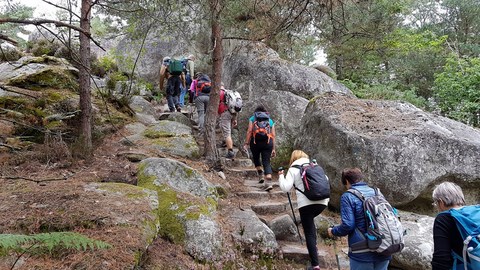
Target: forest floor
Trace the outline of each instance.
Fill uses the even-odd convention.
[[[16,205],[21,199],[31,204],[30,208],[35,209],[42,202],[46,202],[60,206],[64,203],[65,196],[56,197],[51,195],[54,191],[65,192],[75,185],[92,182],[117,182],[136,185],[138,164],[127,159],[124,154],[128,152],[142,152],[142,149],[134,149],[119,143],[125,133],[121,130],[106,137],[96,147],[92,158],[87,161],[73,158],[60,150],[66,145],[60,142],[52,146],[39,145],[32,147],[27,151],[13,152],[5,149],[0,152],[0,179],[3,191],[15,190],[20,185],[27,187],[32,190],[44,190],[40,192],[31,193],[32,198],[22,198],[16,197],[11,200],[1,202],[0,208],[7,209]],[[170,269],[168,268],[157,268],[156,265],[168,265],[173,269],[218,269],[214,266],[210,265],[205,266],[196,262],[179,246],[158,237],[143,256],[142,269]],[[174,158],[201,172],[207,180],[214,184],[227,185],[230,195],[220,200],[218,205],[219,215],[219,225],[230,226],[228,222],[221,213],[228,213],[245,205],[253,204],[246,199],[234,195],[239,192],[247,191],[248,187],[243,184],[244,179],[234,175],[227,175],[227,180],[222,179],[214,172],[210,171],[202,159],[192,160],[192,159],[169,157]],[[30,233],[38,233],[41,229],[41,221],[46,219],[42,211],[27,211],[28,219],[39,221],[30,223],[25,229]],[[305,265],[300,265],[293,262],[277,259],[270,263],[275,266],[264,264],[260,269],[304,269]],[[336,269],[335,254],[332,246],[320,240],[318,247],[328,253],[330,269]],[[10,212],[2,211],[2,217],[5,225],[6,220],[18,222],[22,213],[14,211]],[[237,254],[239,262],[235,268],[227,269],[256,269],[247,267],[251,261],[250,257]],[[338,253],[346,246],[346,239],[338,240]],[[83,205],[84,196],[75,196],[76,205]],[[76,224],[80,221],[71,220],[67,221],[63,220],[61,224]],[[108,213],[108,209],[103,209],[101,205],[93,211]],[[228,231],[232,231],[234,229],[222,227]],[[326,211],[326,215],[335,215]],[[129,212],[128,205],[124,211]],[[68,211],[76,212],[76,208]],[[237,267],[244,264],[245,268]],[[56,202],[54,198],[61,198]]]

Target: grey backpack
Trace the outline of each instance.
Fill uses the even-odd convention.
[[[370,251],[385,255],[390,255],[401,251],[404,247],[404,239],[405,231],[399,219],[397,210],[388,202],[378,188],[374,188],[375,192],[375,195],[371,197],[365,198],[361,192],[353,188],[352,188],[347,191],[352,193],[362,201],[364,210],[367,229],[365,236],[367,245],[357,250],[351,249],[352,253],[361,253]]]

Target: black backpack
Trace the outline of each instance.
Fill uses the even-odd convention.
[[[304,187],[303,191],[298,188],[294,186],[296,190],[297,190],[306,196],[310,200],[314,201],[326,199],[330,197],[330,185],[327,177],[322,167],[317,164],[313,162],[309,162],[301,165],[293,165],[292,167],[300,169],[301,176]]]

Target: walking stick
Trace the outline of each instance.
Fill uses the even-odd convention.
[[[287,192],[287,195],[289,202],[293,217],[296,227],[297,231],[298,234],[302,245],[303,245],[303,241],[301,236],[300,233],[298,226],[298,225],[294,211],[290,196],[290,194],[291,193]]]
[[[339,258],[337,250],[336,238],[335,235],[333,239],[332,237],[334,251],[336,259],[337,265],[338,270],[341,270],[340,265]],[[333,223],[332,225],[329,221],[331,227],[333,227]]]

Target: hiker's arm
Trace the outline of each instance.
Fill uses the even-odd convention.
[[[232,127],[236,127],[238,123],[237,120],[237,113],[233,113],[235,114],[232,114]]]
[[[283,174],[279,174],[279,185],[282,191],[286,192],[290,191],[293,187],[295,178],[300,176],[299,173],[300,170],[296,168],[294,168],[290,167],[285,176]]]
[[[452,234],[453,230],[458,230],[455,226],[454,220],[449,220],[449,216],[445,214],[441,214],[436,217],[434,222],[433,229],[434,249],[432,259],[432,270],[447,270],[452,268],[453,262],[451,254],[452,248],[450,244],[450,237],[456,234]]]
[[[275,125],[273,125],[272,128],[272,142],[273,146],[271,158],[272,156],[272,158],[276,156],[276,150],[275,147],[276,149],[275,145],[276,147],[275,139],[276,135],[275,130]]]
[[[353,231],[354,231],[356,226],[355,223],[355,218],[354,214],[355,208],[351,201],[348,197],[348,193],[344,193],[341,197],[341,203],[340,201],[341,209],[341,217],[342,223],[339,225],[332,228],[331,231],[334,236],[345,236],[349,234]]]
[[[194,61],[190,60],[190,62],[189,60],[187,64],[188,66],[188,71],[193,78],[194,74]]]
[[[165,73],[165,71],[166,69],[164,65],[161,65],[160,72],[160,79],[159,83],[160,91],[163,91],[165,76],[166,71]]]
[[[186,82],[185,75],[183,72],[180,76],[182,84],[184,89],[186,88]]]
[[[244,144],[244,148],[245,146],[247,147],[249,146],[251,138],[253,126],[253,124],[250,120],[249,122],[248,129],[246,135],[246,139]]]

